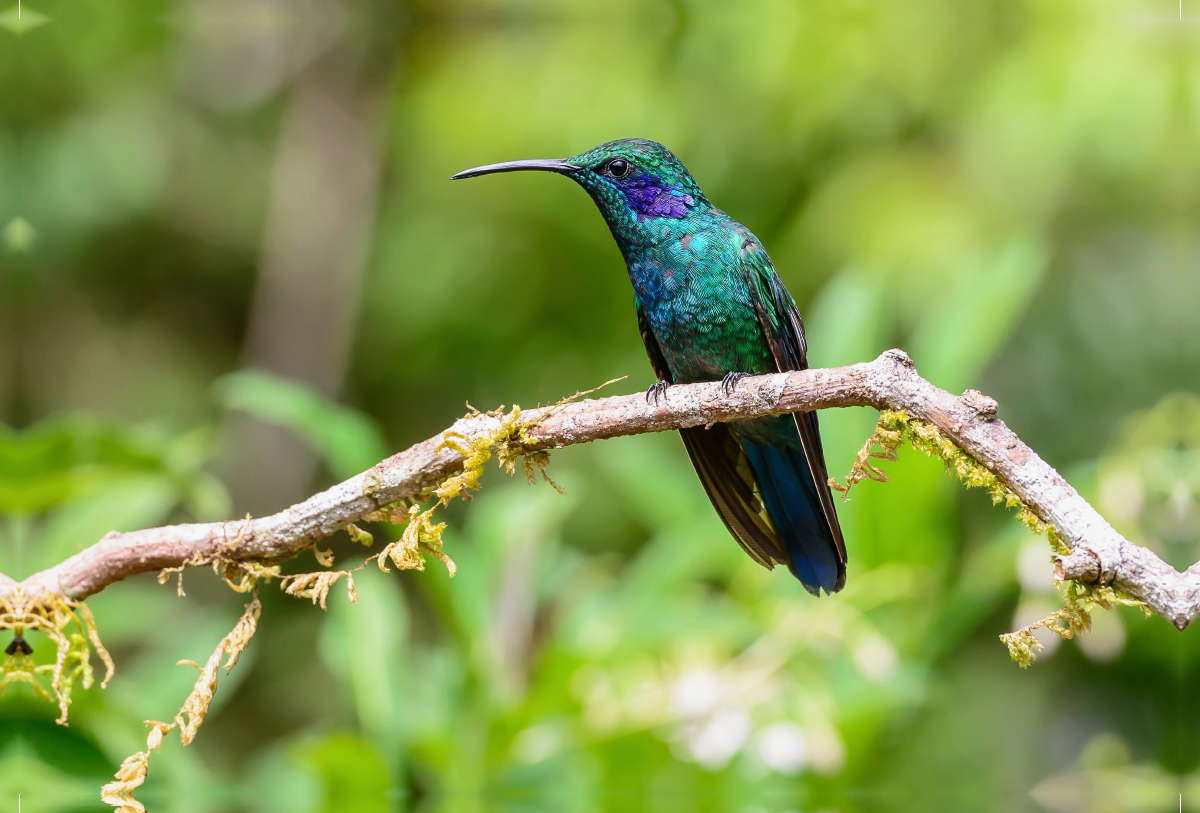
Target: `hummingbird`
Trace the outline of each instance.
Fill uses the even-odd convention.
[[[783,284],[761,242],[747,228],[710,203],[682,162],[669,149],[654,141],[632,138],[607,142],[571,158],[522,160],[480,166],[454,174],[452,180],[516,171],[547,171],[567,176],[587,191],[601,212],[623,256],[634,291],[634,302],[640,333],[657,380],[645,396],[656,404],[670,385],[719,381],[729,394],[745,376],[807,369],[805,330],[795,302]],[[847,554],[829,486],[816,412],[752,418],[679,430],[686,450],[710,501],[730,533],[752,559],[769,569],[783,563],[813,596],[840,591],[845,583]]]

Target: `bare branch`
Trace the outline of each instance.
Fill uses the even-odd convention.
[[[529,452],[622,436],[668,430],[770,414],[852,406],[900,410],[933,425],[991,471],[1043,521],[1053,526],[1073,552],[1056,560],[1059,578],[1118,585],[1182,630],[1200,613],[1200,564],[1180,574],[1151,552],[1124,539],[1053,469],[996,418],[997,402],[972,390],[958,398],[920,378],[905,352],[891,349],[870,363],[746,378],[727,396],[718,383],[671,386],[655,405],[642,394],[610,397],[527,411],[522,415],[539,420],[528,428]],[[448,433],[470,441],[498,428],[501,417],[480,413],[461,419],[446,431],[385,460],[373,468],[272,516],[219,523],[182,525],[107,535],[93,546],[18,584],[27,591],[46,590],[78,601],[132,575],[220,560],[271,563],[290,558],[324,537],[392,503],[419,495],[462,468],[463,455],[443,444]],[[0,597],[18,586],[0,575]]]

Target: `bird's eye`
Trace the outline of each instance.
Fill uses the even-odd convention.
[[[620,158],[615,158],[608,162],[605,168],[607,174],[614,178],[621,178],[628,174],[631,165],[625,160]]]

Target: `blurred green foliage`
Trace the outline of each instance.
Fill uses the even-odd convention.
[[[1197,118],[1200,102],[1196,19],[1168,4],[1114,0],[976,2],[453,0],[117,0],[101,5],[33,0],[0,19],[0,570],[20,579],[115,530],[239,515],[258,501],[255,481],[231,486],[231,409],[296,432],[322,459],[314,488],[431,434],[474,405],[546,402],[627,373],[630,392],[651,383],[619,255],[589,200],[565,180],[533,174],[450,185],[451,172],[488,161],[568,155],[607,139],[635,135],[665,142],[683,158],[712,200],[757,232],[803,309],[815,366],[859,362],[897,344],[941,387],[979,387],[1001,403],[1001,417],[1127,532],[1181,567],[1198,557],[1197,381],[1200,358]],[[139,798],[159,811],[619,811],[758,813],[935,809],[1127,811],[1199,807],[1198,639],[1133,612],[1098,616],[1096,632],[1048,652],[1029,673],[1014,668],[996,636],[1055,607],[1045,543],[910,451],[888,467],[893,483],[860,485],[840,510],[851,556],[847,592],[819,602],[743,557],[710,510],[675,436],[634,437],[555,453],[552,465],[568,496],[489,472],[473,505],[448,508],[447,547],[459,574],[360,572],[357,606],[335,591],[327,613],[267,589],[260,632],[232,673],[221,678],[212,712],[191,747],[167,741]],[[380,148],[363,278],[343,284],[354,304],[351,350],[337,406],[303,383],[242,369],[273,206],[279,205],[293,107],[318,76],[337,99],[366,98],[364,124]],[[108,690],[77,693],[69,729],[19,688],[0,698],[0,799],[20,793],[28,810],[97,810],[99,785],[144,741],[143,719],[171,719],[196,676],[177,659],[204,660],[241,613],[241,600],[206,572],[185,575],[186,599],[144,577],[114,586],[89,602],[119,670]],[[843,475],[875,419],[866,409],[821,415],[830,470]]]
[[[376,423],[356,410],[331,404],[310,388],[259,370],[244,370],[224,376],[216,385],[219,399],[226,408],[244,410],[265,421],[287,427],[311,442],[327,464],[330,474],[339,479],[346,479],[377,463],[387,455],[387,446]]]

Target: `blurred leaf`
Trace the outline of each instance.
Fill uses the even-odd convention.
[[[1179,810],[1195,810],[1194,802],[1178,795],[1181,788],[1179,778],[1152,764],[1131,765],[1128,745],[1116,735],[1105,733],[1092,736],[1079,756],[1079,769],[1050,776],[1040,782],[1031,792],[1032,797],[1046,810],[1055,813],[1150,813],[1170,806],[1169,800],[1179,797]]]
[[[0,232],[0,240],[9,252],[27,252],[33,249],[36,239],[36,230],[25,218],[17,217],[10,221]],[[0,25],[5,25],[5,15],[0,14]],[[36,11],[30,14],[35,15]]]
[[[602,472],[607,475],[612,488],[617,491],[625,510],[635,514],[649,528],[662,528],[693,521],[696,514],[709,508],[708,500],[696,477],[677,434],[670,432],[631,438],[626,442],[598,444],[590,451]]]
[[[376,747],[393,761],[396,757],[407,727],[407,704],[404,696],[410,681],[423,678],[406,675],[405,662],[407,653],[409,617],[395,574],[384,574],[373,565],[354,574],[358,603],[351,603],[345,596],[334,596],[321,628],[320,655],[330,671],[341,679],[352,695],[360,726]]]
[[[216,383],[218,394],[226,408],[246,411],[265,421],[287,427],[309,442],[322,457],[332,474],[339,479],[346,479],[370,467],[385,457],[387,447],[381,431],[368,416],[352,408],[332,403],[307,386],[259,370],[246,370],[225,376]]]
[[[111,477],[107,482],[90,489],[87,494],[60,507],[52,514],[43,531],[36,549],[30,552],[24,566],[32,572],[48,567],[93,544],[110,531],[123,532],[158,526],[180,499],[174,484],[162,477],[137,477]]]
[[[334,733],[301,745],[297,750],[300,758],[312,765],[324,782],[324,803],[320,807],[312,806],[310,810],[328,813],[381,813],[398,809],[388,797],[388,784],[386,770],[379,753],[370,743],[349,733]]]
[[[560,495],[542,483],[532,487],[515,478],[512,482],[495,484],[476,498],[463,533],[450,535],[448,549],[460,567],[454,579],[436,583],[448,620],[452,618],[484,700],[504,705],[524,692],[539,606],[546,593],[555,593],[544,579],[556,570],[562,552],[558,538],[562,524],[575,501],[569,495]]]
[[[231,498],[228,490],[218,478],[201,473],[195,478],[187,492],[185,506],[192,516],[201,521],[215,521],[228,518],[231,512]]]
[[[110,773],[113,766],[88,733],[61,726],[53,722],[53,716],[43,714],[44,708],[31,700],[10,702],[14,699],[6,694],[9,709],[13,714],[0,722],[0,749],[4,754],[0,762],[17,755],[34,756],[57,770],[81,776],[103,777]]]
[[[129,427],[81,415],[44,421],[19,432],[0,424],[0,511],[19,514],[34,514],[108,487],[113,480],[152,477],[168,479],[182,490],[193,477],[201,477],[200,468],[212,452],[210,432],[186,433],[178,437],[147,427]]]
[[[996,537],[978,548],[967,553],[956,582],[946,595],[938,620],[933,624],[925,645],[932,661],[945,656],[957,646],[1009,597],[1017,584],[1015,563],[1022,546],[1038,538],[1024,526],[1012,521],[1005,525]],[[1040,540],[1046,547],[1047,560],[1050,555],[1048,542]]]
[[[852,266],[841,270],[816,296],[806,320],[811,364],[817,367],[833,367],[868,361],[886,349],[896,316],[888,310],[881,288],[868,269]],[[836,409],[819,412],[818,417],[829,474],[841,481],[849,471],[860,447],[871,434],[878,415],[871,409]],[[872,497],[864,490],[849,500],[835,499],[836,507],[849,551],[853,557],[863,536],[859,524],[860,506]]]
[[[924,377],[938,386],[958,394],[968,387],[976,385],[985,365],[1007,337],[1040,283],[1048,262],[1048,250],[1041,241],[1026,237],[1014,238],[985,255],[960,277],[959,282],[942,292],[934,309],[923,315],[912,337],[910,354]]]
[[[308,743],[288,743],[266,751],[255,759],[242,790],[242,804],[248,809],[262,813],[311,813],[319,809],[324,792],[324,777],[308,751]]]
[[[0,13],[0,27],[5,28],[17,36],[21,36],[29,31],[34,29],[51,21],[49,17],[23,5],[14,5],[8,9]],[[6,228],[5,233],[5,241],[10,245]],[[26,242],[26,246],[31,245],[32,240]],[[9,249],[11,250],[27,250],[27,247],[20,249]]]
[[[12,808],[16,810],[16,797],[20,793],[22,809],[53,811],[72,811],[94,805],[97,799],[96,777],[72,775],[51,767],[41,760],[26,743],[18,739],[9,743],[0,754],[0,794],[12,801]]]

